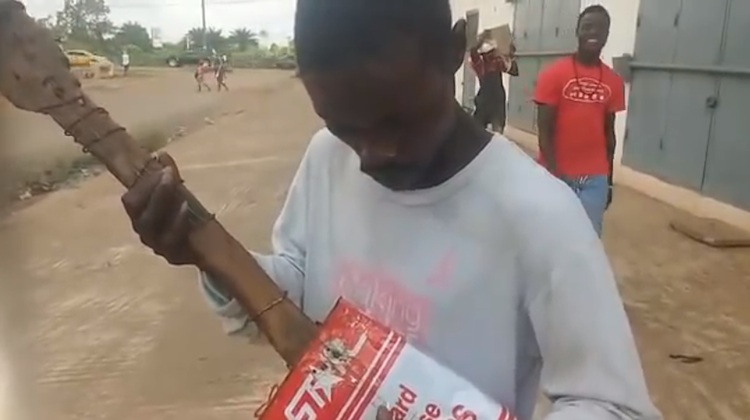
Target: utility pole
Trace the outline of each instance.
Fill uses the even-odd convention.
[[[208,52],[208,39],[207,35],[206,16],[206,9],[205,0],[201,0],[202,25],[202,37],[203,49]]]

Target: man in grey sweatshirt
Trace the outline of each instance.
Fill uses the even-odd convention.
[[[485,131],[456,103],[453,76],[463,63],[466,49],[465,22],[453,26],[448,0],[298,0],[295,33],[300,76],[316,110],[327,126],[313,137],[298,169],[273,232],[273,254],[254,256],[266,271],[313,320],[322,321],[341,295],[372,317],[406,335],[410,342],[465,378],[517,415],[519,420],[531,420],[539,387],[554,405],[546,420],[654,420],[662,418],[650,401],[632,334],[604,249],[574,193],[505,138]],[[187,206],[175,191],[179,182],[172,167],[158,173],[145,175],[122,199],[140,240],[172,264],[201,266],[187,245]],[[228,333],[240,334],[249,330],[248,317],[209,271],[201,273],[201,285],[209,303],[222,318]]]

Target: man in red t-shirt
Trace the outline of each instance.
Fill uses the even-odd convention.
[[[538,117],[540,161],[550,172],[565,182],[576,192],[597,232],[601,235],[603,214],[611,202],[612,171],[616,140],[614,130],[615,114],[625,109],[624,86],[623,80],[608,66],[600,60],[601,52],[608,38],[610,25],[610,16],[604,7],[597,5],[586,8],[579,17],[577,26],[578,48],[576,53],[552,63],[539,74],[534,93],[534,101],[538,106]]]

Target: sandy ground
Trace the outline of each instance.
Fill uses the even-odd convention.
[[[213,113],[222,103],[226,102],[225,94],[209,93],[197,94],[191,71],[187,69],[136,69],[126,78],[83,80],[85,90],[95,102],[106,108],[117,122],[126,126],[137,136],[146,136],[159,131],[167,136],[180,127],[202,120]],[[0,184],[11,186],[29,178],[33,178],[43,170],[64,165],[82,154],[80,147],[62,133],[58,126],[47,117],[14,109],[0,97],[0,123],[2,127],[2,152],[0,162],[3,174]],[[278,73],[257,71],[250,75],[248,71],[238,70],[229,76],[228,83],[232,89],[241,91],[266,87]]]
[[[272,385],[282,378],[285,370],[276,355],[259,340],[248,342],[226,338],[198,295],[195,274],[191,269],[172,269],[143,248],[132,233],[119,204],[120,187],[107,175],[86,181],[76,188],[54,192],[18,209],[0,222],[0,316],[0,419],[82,419],[225,420],[250,418]],[[668,419],[707,420],[747,420],[750,416],[750,265],[750,250],[719,251],[685,240],[666,226],[678,211],[629,190],[617,189],[613,208],[607,215],[605,240],[639,345],[653,397]],[[188,185],[236,236],[251,249],[267,250],[271,225],[308,138],[320,125],[297,82],[287,73],[266,72],[234,76],[233,81],[248,77],[247,86],[218,99],[215,123],[167,146],[181,166]],[[178,95],[168,83],[142,82],[146,85],[129,87],[147,102],[167,101],[156,97]],[[669,358],[670,354],[702,357],[701,363],[688,364]]]

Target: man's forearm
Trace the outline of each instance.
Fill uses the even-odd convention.
[[[288,298],[300,307],[302,303],[302,293],[304,278],[304,274],[295,262],[281,255],[264,255],[256,253],[251,253],[261,267],[281,289],[287,292]],[[223,317],[245,317],[244,311],[240,308],[232,295],[232,291],[223,285],[222,279],[211,273],[200,269],[200,280],[201,288],[211,307]],[[229,312],[225,308],[237,307],[237,309]]]
[[[539,126],[539,150],[544,160],[544,165],[551,174],[557,176],[557,162],[555,158],[555,143],[554,141],[555,135],[552,123],[547,123]]]
[[[616,149],[615,120],[614,114],[609,114],[606,119],[605,124],[606,149],[609,166],[609,171],[608,175],[609,185],[611,186],[613,185],[613,181],[614,161]]]
[[[537,118],[539,149],[545,165],[549,172],[556,175],[556,164],[554,146],[554,132],[556,117],[556,110],[553,106],[539,104]]]
[[[556,174],[556,164],[555,157],[553,140],[553,136],[551,132],[546,132],[540,129],[539,140],[539,146],[540,152],[544,162],[545,166],[551,173]]]
[[[607,152],[609,167],[609,171],[608,175],[609,185],[613,185],[614,160],[616,144],[616,141],[613,134],[611,138],[612,139],[608,139],[607,144]]]

